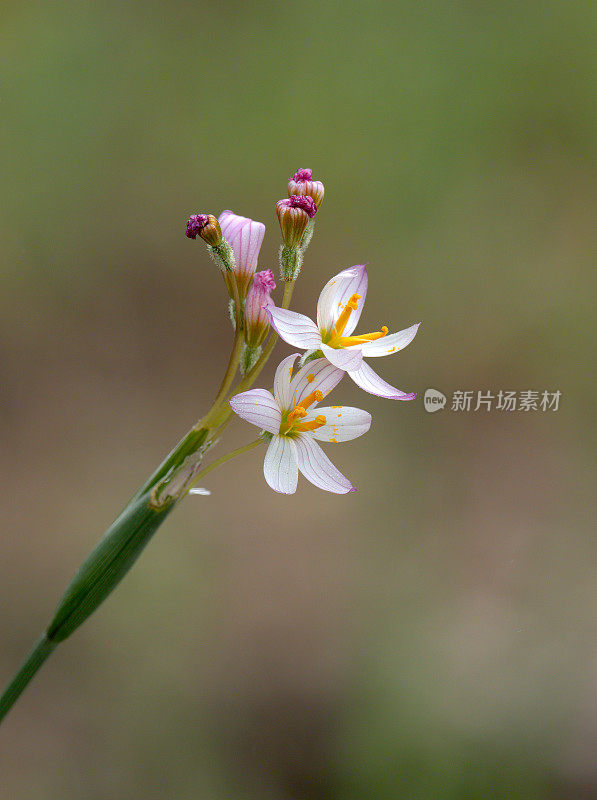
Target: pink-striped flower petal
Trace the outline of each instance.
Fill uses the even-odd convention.
[[[306,316],[292,311],[283,309],[276,307],[269,307],[267,310],[272,325],[283,340],[292,345],[304,349],[319,349],[321,345],[321,335],[315,323]]]
[[[349,492],[356,491],[352,484],[332,463],[312,437],[307,434],[302,434],[294,439],[298,461],[298,468],[305,477],[316,486],[326,491],[339,494],[344,494]]]
[[[303,366],[297,373],[290,387],[291,394],[289,408],[299,405],[305,397],[315,391],[321,391],[324,399],[340,381],[345,372],[335,367],[326,359],[316,359]]]
[[[362,353],[364,357],[379,357],[389,355],[404,349],[414,339],[419,327],[420,322],[408,328],[362,345],[361,346]]]
[[[304,422],[314,420],[317,415],[323,415],[326,419],[326,424],[310,432],[313,437],[318,440],[335,443],[347,441],[360,437],[370,429],[372,418],[368,412],[358,408],[339,406],[319,407],[304,418]]]
[[[229,402],[232,409],[238,416],[252,424],[269,432],[277,434],[280,430],[281,420],[281,411],[272,393],[264,389],[252,389],[231,397]]]
[[[366,391],[372,394],[389,399],[406,400],[411,400],[416,397],[416,393],[405,393],[389,384],[378,375],[374,371],[364,360],[358,370],[348,371],[349,375],[357,385]]]
[[[347,348],[337,349],[332,348],[323,343],[320,348],[324,356],[335,366],[346,371],[354,370],[358,369],[362,361],[362,357],[361,346],[355,346]]]
[[[277,435],[272,438],[267,450],[264,462],[264,476],[269,486],[278,493],[291,494],[296,491],[298,479],[298,467],[297,448],[294,440],[288,437]]]
[[[246,278],[251,276],[256,270],[260,248],[265,234],[265,224],[237,215],[226,209],[218,218],[223,235],[231,246],[235,256],[237,274]]]
[[[323,288],[318,299],[317,306],[317,323],[321,331],[331,331],[337,318],[336,310],[339,301],[343,293],[343,289],[353,281],[352,268],[344,270],[330,278]]]
[[[295,353],[283,359],[277,367],[274,379],[274,394],[280,408],[286,410],[291,408],[291,382],[293,371],[294,363],[299,354]]]
[[[342,271],[328,281],[321,293],[317,306],[317,317],[318,325],[321,331],[331,332],[346,303],[355,293],[360,295],[356,310],[352,312],[342,335],[349,336],[354,330],[361,315],[367,292],[368,281],[366,265],[356,265]]]

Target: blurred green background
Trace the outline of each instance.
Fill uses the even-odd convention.
[[[295,497],[276,496],[263,481],[261,450],[208,476],[212,497],[189,498],[161,530],[129,577],[91,620],[57,651],[0,729],[0,796],[12,800],[158,798],[229,800],[428,800],[586,800],[597,792],[593,739],[597,722],[591,416],[594,405],[594,310],[591,294],[596,245],[597,5],[583,2],[230,2],[9,2],[0,11],[1,68],[2,238],[0,453],[3,530],[0,547],[0,682],[5,683],[45,624],[72,573],[136,487],[206,407],[216,390],[231,340],[224,286],[201,244],[183,236],[188,214],[229,208],[267,223],[260,267],[276,267],[279,235],[273,207],[296,168],[309,166],[326,184],[326,195],[293,305],[311,315],[322,283],[342,267],[369,261],[370,291],[362,326],[398,329],[423,320],[418,339],[402,354],[375,364],[386,379],[419,398],[401,404],[366,396],[345,380],[341,388],[344,403],[365,406],[375,415],[371,434],[330,454],[360,489],[346,498],[323,494],[302,479]],[[561,390],[558,412],[424,412],[422,395],[427,386],[442,390]],[[229,446],[249,441],[253,431],[239,421],[229,428]]]

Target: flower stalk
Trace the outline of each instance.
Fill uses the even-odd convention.
[[[281,305],[276,307],[269,293],[276,287],[271,270],[256,271],[265,225],[225,210],[218,218],[210,214],[193,214],[188,218],[186,234],[189,239],[202,238],[223,275],[230,299],[234,336],[228,362],[213,404],[142,485],[78,569],[58,605],[53,618],[0,698],[0,722],[59,643],[68,638],[103,602],[126,575],[163,522],[199,480],[228,461],[268,442],[263,473],[272,490],[287,494],[296,491],[298,473],[323,490],[343,495],[356,489],[323,452],[316,441],[334,444],[356,438],[369,431],[372,416],[365,410],[338,405],[317,407],[347,373],[364,391],[396,399],[414,398],[387,384],[363,362],[363,357],[385,356],[404,348],[414,337],[418,325],[391,335],[385,325],[377,332],[352,336],[361,312],[367,286],[366,270],[363,265],[346,269],[328,281],[318,302],[317,325],[306,316],[289,310],[295,283],[314,228],[314,217],[325,193],[322,182],[313,181],[311,169],[300,169],[289,182],[289,198],[278,201],[276,207],[283,243],[279,256],[284,289]],[[257,439],[223,455],[202,468],[203,457],[218,441],[235,414],[262,430]],[[251,388],[265,366],[279,338],[306,351],[296,375],[293,371],[298,352],[284,359],[277,367],[272,391]]]
[[[254,274],[264,226],[246,218],[241,218],[241,229],[234,228],[235,220],[231,212],[226,212],[222,221],[234,240],[232,245],[219,234],[219,223],[210,215],[193,215],[187,224],[187,236],[206,238],[209,252],[230,279],[226,281],[234,306],[235,334],[227,366],[214,402],[205,416],[194,425],[134,495],[79,568],[60,601],[51,621],[14,677],[0,697],[0,723],[54,649],[74,632],[99,606],[118,585],[166,518],[188,493],[195,482],[231,459],[252,449],[262,442],[260,438],[217,459],[200,471],[200,467],[204,456],[231,420],[232,413],[228,403],[245,341],[243,313],[244,296]],[[262,353],[237,385],[243,389],[252,386],[270,356],[278,337],[272,333]],[[286,283],[282,307],[289,307],[294,283]],[[217,240],[205,235],[212,229]]]

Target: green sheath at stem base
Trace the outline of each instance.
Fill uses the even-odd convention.
[[[133,565],[144,548],[180,498],[168,496],[160,507],[152,506],[152,491],[195,454],[200,462],[201,449],[207,442],[209,429],[191,430],[132,499],[97,544],[78,570],[62,598],[51,623],[0,698],[0,721],[4,718],[32,678],[58,644],[63,641],[90,616],[119,583]]]
[[[49,640],[57,643],[63,641],[89,617],[118,584],[133,565],[148,542],[174,506],[175,501],[171,501],[164,509],[156,510],[149,505],[150,497],[146,494],[132,501],[115,521],[82,564],[66,591],[47,630]]]
[[[11,708],[38,670],[56,647],[58,643],[50,641],[45,633],[36,642],[31,652],[11,682],[7,687],[0,700],[0,719],[1,721]]]

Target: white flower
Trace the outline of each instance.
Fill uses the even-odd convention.
[[[395,353],[407,346],[415,337],[419,324],[414,325],[402,331],[388,335],[388,328],[383,326],[381,331],[354,336],[352,334],[360,317],[365,300],[368,282],[366,266],[358,265],[342,271],[328,281],[321,292],[317,306],[317,325],[307,316],[292,311],[274,307],[267,309],[272,325],[281,337],[291,345],[307,350],[320,350],[328,361],[338,368],[346,371],[356,384],[369,393],[390,399],[407,400],[414,399],[415,393],[405,393],[387,383],[364,361],[363,357],[380,357]]]
[[[293,376],[293,365],[299,354],[295,353],[282,361],[276,370],[273,393],[264,389],[253,389],[234,396],[229,400],[233,411],[242,418],[273,435],[268,447],[264,463],[264,473],[267,483],[277,492],[288,494],[296,492],[299,469],[308,480],[321,489],[340,494],[355,491],[353,485],[329,460],[315,440],[337,443],[357,438],[369,430],[372,416],[364,410],[340,406],[316,408],[317,404],[338,384],[344,373],[325,359],[317,359],[307,364]]]

